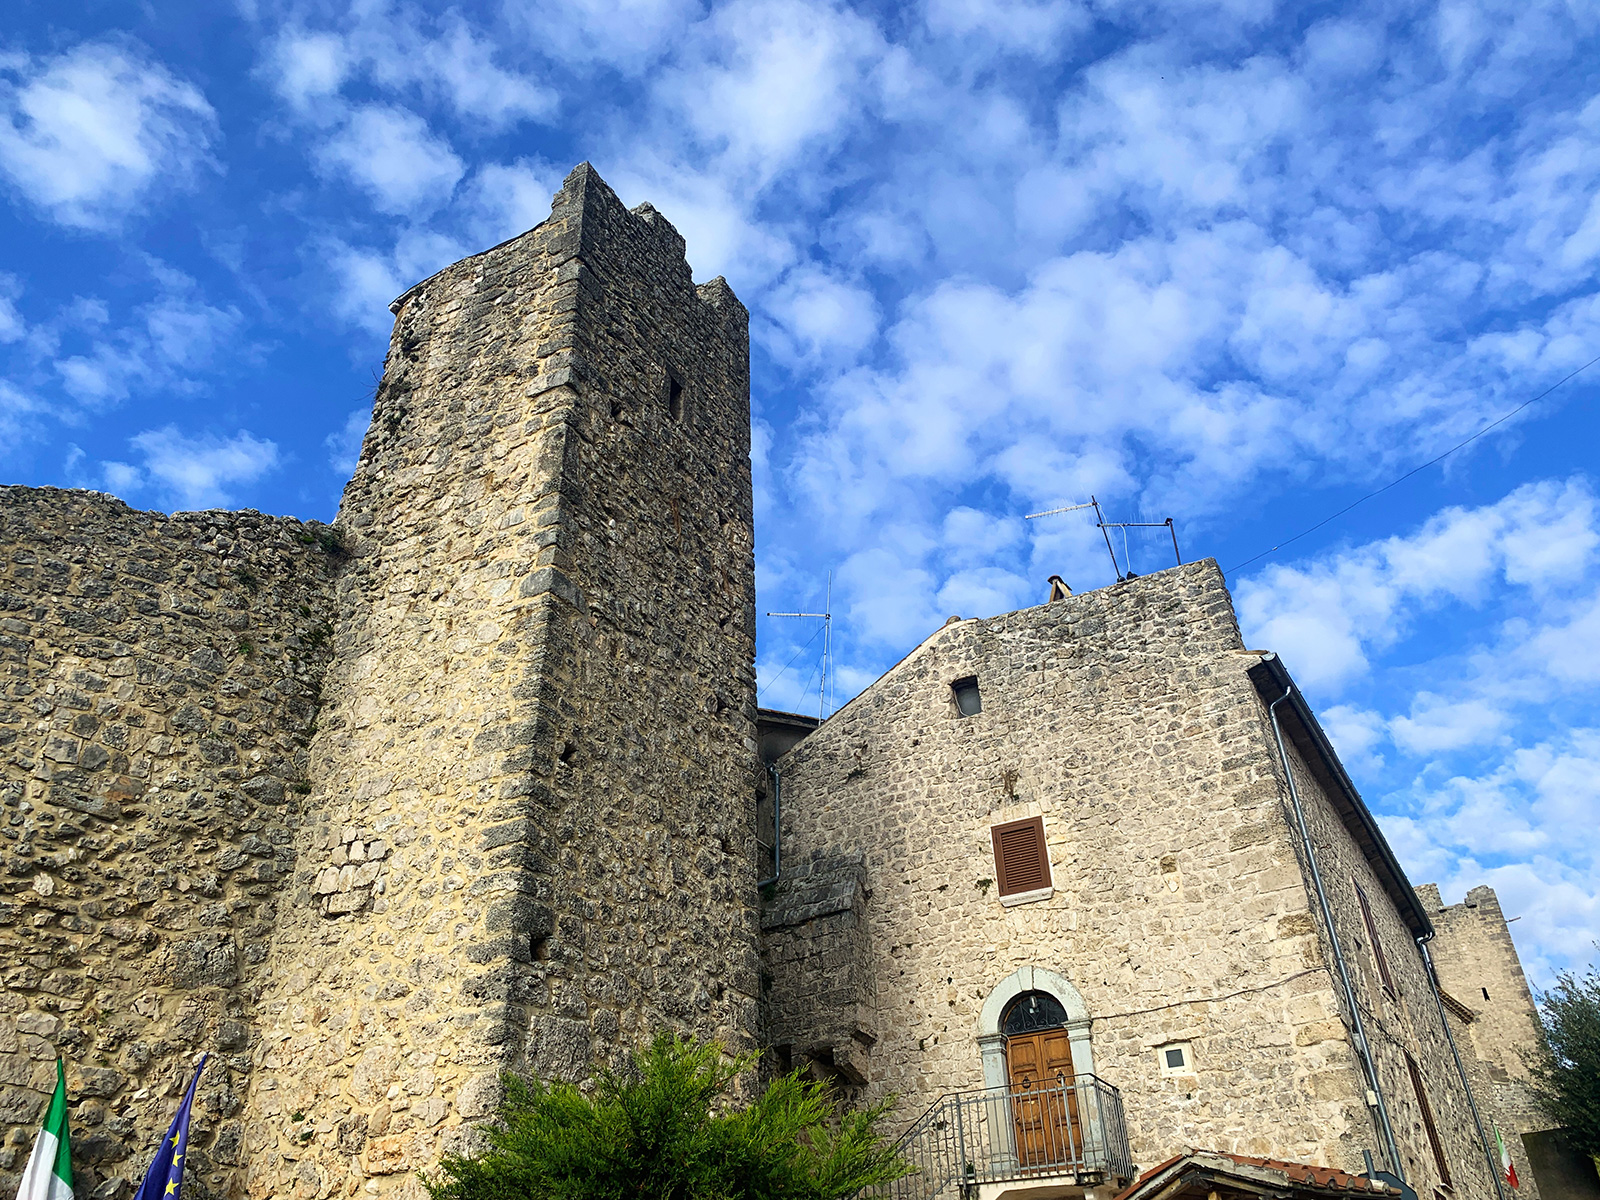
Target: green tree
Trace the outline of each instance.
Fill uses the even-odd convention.
[[[1555,986],[1541,994],[1538,1008],[1547,1046],[1527,1063],[1535,1081],[1535,1091],[1550,1117],[1563,1128],[1572,1144],[1600,1161],[1600,975],[1592,965],[1581,980],[1568,971],[1558,975]]]
[[[436,1176],[423,1180],[435,1200],[835,1200],[906,1174],[909,1167],[877,1129],[889,1102],[860,1111],[836,1114],[825,1085],[790,1075],[775,1080],[753,1103],[741,1108],[730,1102],[733,1079],[755,1065],[753,1054],[725,1061],[721,1045],[681,1040],[663,1033],[645,1050],[634,1054],[628,1072],[600,1074],[591,1096],[568,1084],[551,1085],[508,1074],[497,1120],[484,1129],[489,1149],[477,1157],[445,1156]]]

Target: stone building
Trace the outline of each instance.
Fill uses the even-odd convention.
[[[5,892],[0,903],[0,1189],[22,1165],[60,1053],[67,1058],[81,1194],[126,1198],[201,1049],[215,1053],[198,1095],[188,1186],[197,1197],[419,1196],[415,1177],[491,1111],[504,1070],[579,1081],[661,1027],[711,1037],[832,1078],[848,1098],[901,1097],[897,1121],[923,1169],[909,1195],[1108,1195],[1153,1163],[1161,1180],[1279,1173],[1322,1189],[1364,1173],[1366,1151],[1422,1194],[1493,1195],[1468,1079],[1498,1081],[1474,1047],[1479,1009],[1436,991],[1418,944],[1437,931],[1440,963],[1456,961],[1436,892],[1418,899],[1279,660],[1244,647],[1215,564],[1193,564],[1013,614],[950,623],[828,722],[756,711],[747,313],[722,279],[694,286],[678,232],[647,204],[629,211],[586,164],[573,171],[538,228],[428,278],[403,295],[363,454],[333,526],[248,513],[146,514],[94,492],[0,489],[0,772]]]

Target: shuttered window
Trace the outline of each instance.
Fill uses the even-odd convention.
[[[1441,1181],[1447,1187],[1453,1187],[1451,1174],[1442,1147],[1434,1118],[1424,1090],[1423,1083],[1417,1063],[1410,1054],[1406,1053],[1405,1058],[1413,1089],[1431,1147]]]
[[[1051,886],[1051,882],[1042,817],[1034,817],[991,827],[999,895],[1004,896],[1044,889]]]
[[[1396,994],[1394,983],[1376,928],[1368,898],[1361,886],[1356,884],[1355,889],[1373,954],[1384,989],[1392,996]]]

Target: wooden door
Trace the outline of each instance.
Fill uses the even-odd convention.
[[[1017,1153],[1022,1166],[1035,1168],[1072,1163],[1082,1158],[1083,1148],[1069,1036],[1064,1028],[1033,1034],[1017,1035],[1008,1039],[1006,1045]]]

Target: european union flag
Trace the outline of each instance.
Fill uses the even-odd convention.
[[[187,1144],[192,1106],[198,1081],[209,1055],[203,1055],[185,1096],[170,1126],[165,1139],[158,1150],[136,1195],[133,1200],[179,1200],[184,1167],[187,1156]]]

